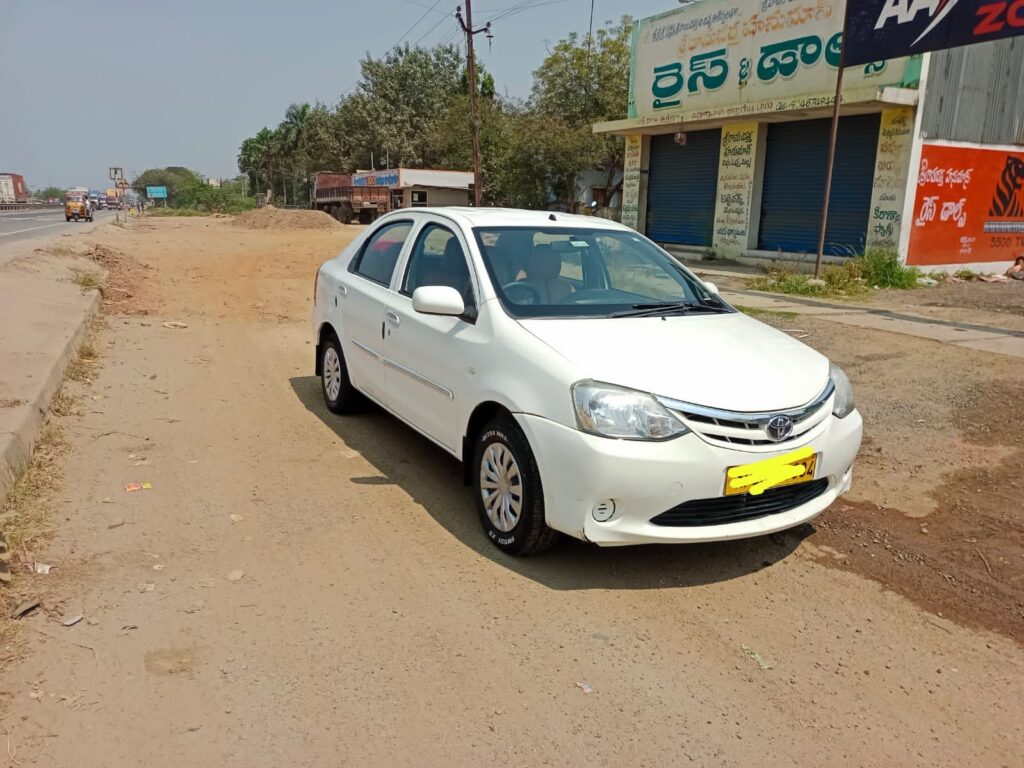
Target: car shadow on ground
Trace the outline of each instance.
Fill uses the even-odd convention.
[[[564,536],[552,550],[531,558],[515,558],[498,551],[485,537],[470,489],[462,484],[462,465],[436,445],[370,403],[360,414],[339,417],[326,409],[317,376],[291,377],[290,383],[299,401],[378,471],[379,475],[351,477],[350,482],[359,485],[397,485],[461,543],[497,563],[553,589],[650,589],[694,586],[730,580],[769,567],[790,555],[815,528],[808,524],[781,534],[730,542],[683,545],[655,545],[602,548]]]

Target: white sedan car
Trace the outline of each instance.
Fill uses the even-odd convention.
[[[354,412],[366,397],[462,461],[485,532],[502,551],[523,555],[546,549],[560,532],[601,545],[728,540],[776,532],[812,520],[848,489],[863,427],[846,375],[820,354],[791,337],[736,311],[719,297],[714,284],[703,282],[658,246],[627,227],[598,218],[503,209],[421,208],[396,211],[379,219],[317,273],[313,314],[316,366],[327,407],[338,414]]]

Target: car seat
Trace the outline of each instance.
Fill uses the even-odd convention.
[[[523,281],[537,292],[541,304],[561,304],[573,291],[572,285],[566,280],[559,276],[561,269],[561,257],[550,244],[539,244],[534,247],[527,266],[527,278]]]

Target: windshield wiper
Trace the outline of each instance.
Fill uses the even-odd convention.
[[[691,302],[683,301],[677,302],[641,303],[632,305],[632,309],[612,313],[610,317],[633,317],[654,316],[676,314],[683,314],[693,311],[720,311],[715,306],[699,304]]]

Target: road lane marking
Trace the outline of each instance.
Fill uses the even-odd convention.
[[[0,233],[0,237],[10,236],[12,235],[40,229],[49,228],[60,226],[67,222],[62,222],[58,223],[35,227],[33,227],[12,231],[13,232]]]

